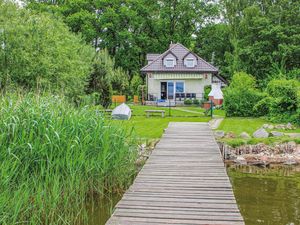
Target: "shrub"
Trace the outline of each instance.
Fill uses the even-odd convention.
[[[274,98],[270,97],[265,97],[256,104],[255,105],[253,109],[254,114],[257,116],[267,116],[269,114],[271,106],[273,105],[271,104],[275,104],[274,102]]]
[[[204,100],[208,101],[209,99],[208,93],[209,94],[211,90],[211,86],[209,85],[210,86],[205,86],[204,89]]]
[[[187,105],[191,105],[193,103],[191,99],[186,99],[185,101],[184,99],[184,104]]]
[[[267,87],[267,93],[272,97],[276,99],[277,103],[278,104],[274,105],[271,109],[271,114],[290,113],[295,112],[297,109],[298,100],[299,82],[295,80],[289,80],[281,79],[279,80],[274,80],[270,81]]]
[[[193,99],[193,104],[198,105],[200,104],[200,101],[197,99]]]
[[[255,114],[253,109],[256,103],[260,101],[264,96],[263,94],[258,91],[255,87],[255,80],[252,76],[247,74],[243,72],[233,74],[232,82],[229,87],[224,90],[224,108],[226,112],[226,116],[240,116],[245,117],[250,116],[254,116]]]

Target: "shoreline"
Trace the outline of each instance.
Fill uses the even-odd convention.
[[[296,144],[296,143],[292,141],[285,143],[271,145],[267,145],[262,143],[253,145],[247,144],[236,147],[232,147],[227,144],[223,142],[218,142],[223,159],[225,163],[231,163],[243,165],[266,166],[270,164],[293,165],[300,165],[300,144]]]

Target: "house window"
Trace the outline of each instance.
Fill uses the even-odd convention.
[[[165,58],[165,66],[169,68],[172,67],[176,66],[175,65],[175,60],[171,58],[167,58],[166,60]]]
[[[176,89],[175,88],[176,92],[177,93],[184,93],[184,82],[182,81],[177,81],[176,83],[176,87],[175,85]]]
[[[195,65],[194,59],[190,58],[189,58],[185,60],[185,63],[186,67],[191,68],[193,68]]]

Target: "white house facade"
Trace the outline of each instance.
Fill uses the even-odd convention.
[[[213,83],[218,83],[222,86],[226,86],[226,82],[218,73],[218,69],[195,54],[182,45],[178,43],[176,44],[171,44],[168,50],[161,54],[147,54],[147,58],[148,64],[140,70],[141,72],[146,75],[147,93],[147,98],[148,102],[160,102],[169,101],[181,103],[186,99],[197,99],[202,100],[204,96],[204,87],[212,84]]]

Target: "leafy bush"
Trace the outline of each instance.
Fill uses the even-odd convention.
[[[184,104],[187,105],[192,105],[193,101],[190,99],[186,99],[185,101],[184,99]]]
[[[200,104],[200,101],[197,99],[193,99],[193,104],[198,105]]]
[[[209,94],[211,90],[211,86],[209,85],[207,86],[205,86],[204,89],[204,100],[208,101],[209,99],[208,93]]]
[[[271,106],[272,106],[274,103],[275,105],[274,100],[272,97],[265,97],[256,104],[255,105],[253,109],[254,114],[257,116],[267,116],[269,114]]]
[[[275,114],[273,115],[284,113],[292,113],[296,111],[297,110],[298,98],[298,92],[300,87],[299,82],[295,80],[290,80],[281,79],[277,80],[274,80],[270,81],[267,87],[267,92],[272,98],[276,99],[276,104],[273,104],[273,106],[271,109],[271,114]]]
[[[233,74],[232,82],[229,87],[224,90],[224,108],[226,112],[226,116],[240,116],[245,117],[250,116],[254,116],[255,114],[253,109],[256,103],[260,101],[264,96],[263,94],[258,91],[255,87],[255,80],[252,76],[247,74],[243,72]]]
[[[36,13],[23,8],[19,8],[8,1],[0,1],[0,19],[1,23],[0,32],[0,60],[1,64],[0,69],[0,89],[7,89],[11,86],[24,88],[32,90],[50,90],[54,93],[63,93],[72,98],[76,98],[83,94],[87,79],[90,74],[92,58],[94,54],[93,48],[85,44],[81,37],[70,32],[68,27],[58,18],[46,13]]]

